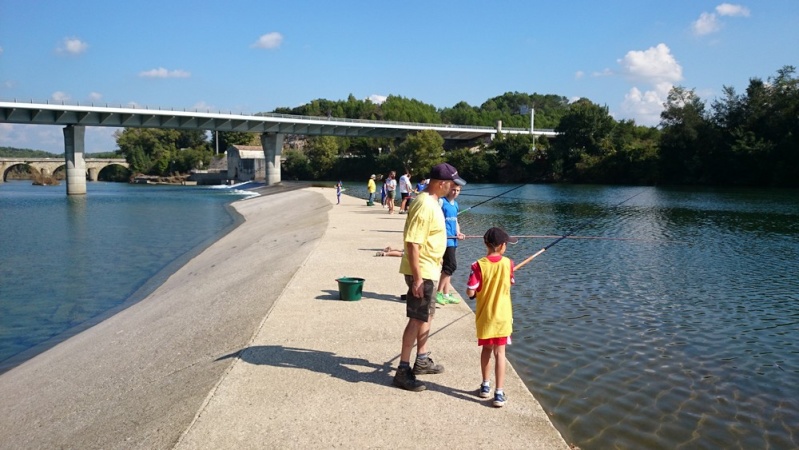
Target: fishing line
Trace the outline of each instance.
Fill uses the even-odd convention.
[[[522,184],[490,198],[473,205],[466,209],[458,212],[458,216],[459,215],[468,211],[491,200],[492,200],[508,193],[525,186],[525,184]]]
[[[606,240],[629,241],[649,242],[658,243],[684,243],[683,241],[665,240],[634,238],[607,237],[597,236],[579,236],[569,235],[566,239],[589,240]],[[525,238],[537,239],[554,238],[559,238],[561,235],[515,235],[510,237],[522,239]],[[483,238],[483,236],[471,235],[467,235],[463,237],[466,239]],[[448,239],[457,239],[457,236],[448,236]]]
[[[587,221],[586,221],[581,225],[573,229],[567,233],[561,236],[526,259],[515,266],[514,270],[519,269],[547,250],[563,240],[568,238],[577,231],[584,228],[600,218],[596,217]],[[644,192],[643,190],[613,206],[613,208],[616,208]]]

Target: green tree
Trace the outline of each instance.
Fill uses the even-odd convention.
[[[394,154],[395,157],[400,166],[408,170],[413,174],[417,174],[425,177],[431,168],[442,161],[442,156],[444,152],[443,147],[444,141],[440,134],[431,130],[424,130],[412,135],[409,135],[405,141],[401,143]]]
[[[705,117],[704,104],[694,91],[676,85],[671,90],[668,95],[664,110],[661,114],[661,125],[662,131],[660,143],[660,176],[663,181],[678,183],[698,183],[704,181],[703,172],[703,159],[702,154],[703,134],[709,131],[709,124]]]
[[[129,164],[132,172],[154,175],[168,175],[173,172],[187,171],[207,164],[210,160],[210,152],[206,143],[204,133],[200,131],[146,128],[126,128],[121,131],[117,131],[115,135],[120,151],[124,156]]]
[[[291,179],[304,180],[311,179],[313,174],[310,161],[305,154],[298,150],[287,150],[285,154],[286,161],[281,166],[283,178]]]
[[[307,146],[306,152],[311,168],[312,175],[314,179],[322,179],[329,177],[329,173],[335,163],[339,153],[339,146],[335,137],[329,136],[317,136],[309,139]]]
[[[593,163],[600,159],[610,151],[609,140],[616,122],[609,114],[607,107],[594,104],[589,100],[583,98],[569,106],[569,110],[563,117],[555,130],[560,134],[554,141],[548,156],[553,169],[553,175],[556,180],[579,180],[581,172],[589,170]]]

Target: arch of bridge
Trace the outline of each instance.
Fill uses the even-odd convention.
[[[65,161],[60,159],[44,158],[32,158],[28,159],[14,158],[0,158],[0,174],[2,174],[1,182],[6,181],[6,176],[8,171],[15,166],[22,165],[30,166],[45,175],[50,175],[56,172],[60,168],[66,165]],[[96,180],[97,175],[105,168],[114,165],[118,165],[129,169],[129,163],[122,159],[100,159],[88,158],[84,160],[87,173],[94,173],[92,179]]]

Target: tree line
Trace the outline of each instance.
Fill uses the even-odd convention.
[[[785,66],[765,81],[753,77],[742,94],[724,85],[721,97],[707,104],[692,90],[678,85],[670,90],[658,127],[638,126],[631,120],[616,120],[606,107],[583,98],[573,102],[562,96],[509,92],[473,107],[464,101],[443,110],[413,99],[390,95],[382,104],[350,97],[339,101],[317,99],[296,108],[277,108],[273,113],[344,118],[495,127],[500,119],[504,127],[530,128],[530,107],[535,109],[535,128],[552,128],[560,134],[555,138],[533,138],[529,135],[499,135],[491,142],[445,142],[436,132],[422,132],[401,139],[322,136],[287,140],[290,147],[284,150],[283,178],[312,180],[364,180],[371,174],[407,169],[420,176],[443,159],[458,167],[463,176],[476,182],[556,182],[622,184],[676,184],[798,187],[799,183],[799,88],[794,66]],[[120,154],[125,157],[134,173],[166,175],[208,167],[216,147],[222,152],[230,145],[260,145],[258,134],[238,132],[219,132],[209,136],[200,131],[125,128],[116,134]]]

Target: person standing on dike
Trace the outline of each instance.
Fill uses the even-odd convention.
[[[492,227],[484,234],[484,242],[488,254],[472,264],[466,292],[469,297],[476,300],[475,317],[478,345],[482,347],[481,358],[481,373],[483,381],[477,392],[480,398],[490,398],[490,359],[494,355],[496,385],[493,403],[494,407],[503,407],[506,402],[504,387],[506,368],[505,349],[511,342],[513,316],[510,289],[515,282],[513,261],[503,255],[507,248],[507,243],[517,243],[519,238],[511,238],[502,228]]]
[[[441,305],[450,304],[456,304],[460,302],[457,296],[452,295],[451,277],[457,268],[456,251],[458,244],[458,240],[463,240],[465,236],[460,230],[458,219],[459,206],[456,200],[462,188],[457,185],[453,185],[446,197],[440,200],[441,206],[445,219],[447,234],[447,247],[443,257],[443,260],[440,279],[438,285],[438,291],[436,295],[436,302]]]
[[[403,241],[405,248],[399,270],[404,276],[408,291],[406,297],[406,314],[408,321],[403,333],[399,365],[393,380],[393,385],[409,391],[421,391],[427,389],[424,384],[416,379],[416,375],[443,373],[444,367],[433,362],[428,347],[428,338],[436,306],[435,298],[436,284],[441,272],[440,261],[446,249],[447,234],[442,210],[437,200],[449,192],[453,183],[460,185],[466,184],[453,166],[443,163],[432,168],[430,175],[430,182],[426,188],[410,206],[403,233]],[[414,344],[417,348],[415,363],[411,369],[410,359]]]
[[[395,171],[391,171],[388,176],[385,183],[386,193],[386,200],[388,207],[388,213],[393,215],[394,211],[395,202],[394,199],[395,198],[396,182],[395,178],[396,174]]]
[[[372,207],[374,204],[374,200],[376,189],[376,185],[375,181],[376,175],[372,174],[369,179],[367,184],[368,196],[369,194],[367,205]]]
[[[413,190],[410,179],[410,173],[406,168],[404,175],[401,176],[399,180],[399,188],[401,197],[400,214],[404,214],[407,213],[408,204],[409,198]]]

